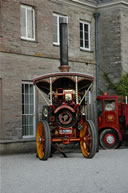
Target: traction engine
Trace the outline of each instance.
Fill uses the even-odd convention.
[[[37,154],[40,160],[47,160],[52,152],[56,149],[62,153],[60,150],[59,144],[64,144],[64,145],[72,143],[80,143],[81,150],[84,157],[91,158],[95,155],[97,147],[97,132],[92,120],[87,120],[87,116],[85,114],[85,109],[87,105],[85,98],[90,90],[91,93],[94,77],[86,74],[73,72],[69,72],[68,59],[68,39],[67,24],[63,22],[60,26],[60,56],[61,64],[59,68],[61,72],[52,73],[43,75],[34,79],[34,84],[38,92],[42,97],[47,105],[43,105],[42,116],[42,120],[38,123],[37,127],[36,136],[36,140]]]
[[[47,105],[43,106],[42,115],[42,119],[39,123],[37,127],[36,141],[38,157],[42,160],[46,160],[50,156],[51,150],[56,149],[56,146],[61,143],[64,144],[69,144],[73,142],[76,143],[80,143],[81,150],[85,158],[92,158],[95,154],[97,146],[97,134],[96,129],[92,121],[87,119],[85,112],[87,106],[87,102],[85,101],[85,97],[91,89],[93,82],[93,77],[91,76],[80,73],[66,72],[60,72],[58,73],[54,73],[42,76],[34,79],[34,83],[38,92],[39,92],[44,99]],[[48,95],[45,97],[44,93]]]

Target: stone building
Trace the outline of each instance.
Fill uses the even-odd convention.
[[[59,23],[64,22],[68,23],[69,55],[69,60],[70,70],[73,71],[82,72],[94,75],[97,81],[96,87],[105,89],[105,83],[102,75],[104,71],[109,73],[109,75],[115,82],[118,81],[122,73],[128,72],[128,63],[127,59],[128,55],[128,49],[126,49],[128,44],[128,12],[127,14],[128,5],[127,1],[112,0],[110,1],[106,0],[102,1],[94,0],[15,0],[1,0],[0,3],[0,152],[11,151],[29,151],[35,147],[35,140],[36,124],[39,118],[40,110],[36,108],[36,103],[38,96],[36,96],[32,81],[33,78],[40,75],[51,72],[58,71],[60,54],[59,53]]]

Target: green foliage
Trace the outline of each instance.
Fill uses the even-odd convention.
[[[112,82],[108,75],[110,75],[108,73],[104,73],[104,77],[106,81],[108,84],[108,89],[111,88],[114,90],[117,95],[126,96],[128,96],[128,72],[126,75],[122,75],[122,76],[119,82],[115,84]]]
[[[127,96],[128,96],[128,74],[124,75],[123,75],[120,80],[120,81],[117,85],[117,86],[116,90],[118,95]]]

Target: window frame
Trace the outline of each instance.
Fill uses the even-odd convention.
[[[30,6],[21,4],[20,7],[20,9],[23,8],[25,9],[25,21],[26,27],[25,28],[26,32],[26,36],[22,36],[21,34],[21,39],[24,40],[35,41],[36,40],[35,29],[35,10],[33,6]],[[32,26],[33,38],[28,37],[28,27],[27,23],[28,25],[27,18],[27,10],[31,10],[33,12],[32,17]],[[20,18],[21,16],[21,10],[20,12]],[[21,22],[20,24],[20,29],[21,27]]]
[[[33,82],[27,81],[22,81],[22,86],[27,84],[28,85],[33,85],[33,105],[34,109],[33,110],[33,114],[25,114],[28,115],[33,115],[33,135],[23,135],[23,139],[30,138],[35,138],[36,134],[36,101],[35,103],[36,99],[36,95],[35,86],[34,87]],[[23,115],[26,115],[24,114],[23,113],[23,109],[22,111],[22,131],[23,129]],[[23,102],[22,100],[22,104],[23,106]],[[22,94],[23,96],[23,91]]]
[[[60,30],[59,19],[61,17],[66,19],[66,22],[65,23],[68,23],[68,16],[62,15],[61,14],[53,13],[53,19],[55,15],[57,17],[57,42],[54,42],[54,38],[53,38],[53,45],[57,45],[57,46],[60,46],[60,36],[59,36],[59,30]],[[54,30],[54,23],[53,23],[53,30]],[[53,22],[54,22],[54,21]],[[54,34],[53,35],[54,35]]]
[[[104,112],[113,111],[117,110],[116,109],[116,103],[115,99],[104,99]],[[111,109],[106,109],[108,104],[109,105],[111,106]]]
[[[83,28],[84,29],[84,24],[85,25],[88,25],[88,47],[89,48],[85,47],[85,35],[84,34],[85,30],[84,30],[83,31],[83,47],[80,46],[80,50],[90,51],[91,50],[90,39],[90,32],[91,24],[88,22],[80,20],[80,25],[82,22]],[[79,27],[79,29],[80,29],[80,28]],[[80,40],[81,42],[81,39]]]

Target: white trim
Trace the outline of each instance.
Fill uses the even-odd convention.
[[[113,2],[105,3],[107,2],[101,3],[97,5],[97,3],[91,3],[93,4],[90,3],[82,2],[79,0],[71,0],[71,2],[63,0],[49,0],[52,2],[57,3],[57,1],[63,3],[79,7],[81,6],[81,8],[85,9],[85,7],[90,7],[88,8],[95,9],[102,8],[111,6],[114,5],[112,6],[116,5],[123,4],[127,6],[128,6],[128,3],[124,1]],[[82,7],[83,5],[84,7]]]
[[[21,39],[25,40],[34,41],[35,41],[35,10],[32,6],[22,5],[21,3],[20,7],[25,9],[25,15],[26,29],[26,36],[21,36]],[[28,23],[27,16],[27,10],[31,10],[32,12],[32,28],[33,38],[29,38],[28,35],[28,28],[27,21]]]
[[[59,46],[60,45],[60,41],[59,30],[59,18],[61,17],[66,19],[66,22],[64,23],[68,23],[68,16],[63,15],[59,14],[53,13],[53,17],[56,16],[57,18],[57,43],[56,41],[55,43],[53,39],[53,45],[55,45]]]
[[[82,2],[78,0],[71,0],[72,2],[87,6],[89,7],[99,9],[97,8],[102,8],[110,6],[115,5],[123,4],[128,6],[128,3],[124,1],[111,2],[107,3],[105,2],[101,4],[95,5],[93,5],[89,3]],[[58,0],[61,1],[63,0]]]
[[[102,5],[98,5],[97,8],[101,8],[110,6],[115,5],[123,4],[128,6],[128,3],[123,1],[120,1],[116,2],[106,3]]]
[[[90,74],[84,73],[75,72],[71,72],[70,74],[69,72],[70,76],[75,76],[71,74],[74,74],[72,73],[76,74],[77,73],[79,75],[85,75],[93,77],[95,77]],[[55,73],[57,76],[61,73],[66,73],[64,72],[55,72]],[[49,76],[54,74],[52,73],[47,73],[49,74],[45,74],[45,76]],[[42,77],[42,75],[40,76],[34,77],[33,81],[35,79],[37,79],[41,77]],[[67,76],[68,76],[68,75],[67,74]]]
[[[82,2],[78,0],[70,0],[73,2],[81,4],[87,6],[94,8],[98,7],[95,5],[90,4],[88,3]]]
[[[82,50],[89,51],[91,50],[90,45],[90,23],[80,20],[80,24],[81,22],[83,26],[83,39],[84,37],[83,42],[83,47],[80,46],[81,51]],[[87,49],[85,46],[85,42],[84,31],[85,33],[84,28],[84,24],[88,25],[88,41],[89,45]]]
[[[34,126],[32,127],[34,128],[33,135],[35,138],[36,134],[36,92],[35,85],[33,85],[33,93],[34,91],[33,95],[34,94],[33,98],[34,102],[33,100],[34,105],[33,103],[34,107],[34,114],[33,117],[34,115],[33,120],[34,118],[33,122]]]

